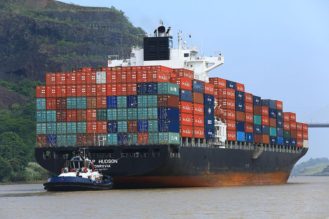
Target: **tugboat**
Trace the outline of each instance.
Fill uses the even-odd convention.
[[[93,190],[106,190],[111,189],[113,185],[112,181],[110,177],[106,177],[97,171],[95,169],[93,162],[87,158],[83,157],[79,155],[73,157],[69,162],[69,166],[62,169],[62,173],[58,176],[49,178],[47,183],[44,183],[44,189],[48,191],[72,191]]]

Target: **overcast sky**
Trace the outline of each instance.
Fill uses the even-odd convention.
[[[235,0],[229,1],[215,0],[193,1],[182,0],[178,1],[168,0],[164,1],[144,0],[93,0],[62,0],[65,2],[88,6],[95,6],[114,7],[123,11],[128,18],[135,26],[139,26],[150,34],[162,19],[164,24],[172,27],[172,33],[176,36],[178,30],[182,30],[187,37],[190,33],[192,37],[188,42],[198,47],[201,53],[207,55],[214,55],[221,52],[225,57],[225,64],[211,73],[211,76],[217,76],[244,83],[247,91],[265,98],[279,99],[284,101],[284,111],[297,112],[297,120],[305,122],[329,122],[329,0],[276,0],[264,1],[260,0],[240,1]],[[319,157],[329,157],[329,128],[327,129],[309,129],[310,147],[308,154],[302,160]]]

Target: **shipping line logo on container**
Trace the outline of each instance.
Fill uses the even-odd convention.
[[[110,167],[114,164],[118,164],[118,159],[102,159],[98,160],[93,160],[93,164],[94,163],[96,164],[94,165],[97,170],[102,170],[108,168],[112,168]]]

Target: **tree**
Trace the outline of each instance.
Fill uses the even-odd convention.
[[[0,182],[6,181],[6,180],[10,178],[12,173],[12,169],[8,161],[3,158],[0,155]]]

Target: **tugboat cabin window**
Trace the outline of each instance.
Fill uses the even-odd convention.
[[[184,53],[184,57],[189,57],[189,53]]]

